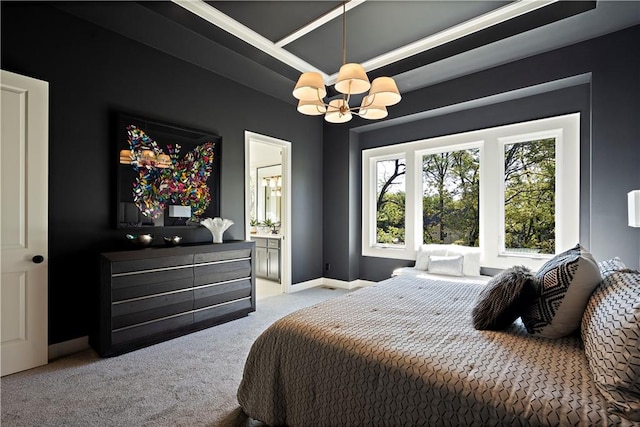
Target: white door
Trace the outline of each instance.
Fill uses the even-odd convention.
[[[48,83],[2,70],[0,76],[0,192],[0,255],[1,263],[0,286],[0,310],[1,372],[2,376],[46,364],[48,360],[48,273]]]

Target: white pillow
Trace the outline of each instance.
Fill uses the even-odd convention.
[[[464,259],[462,255],[452,256],[445,256],[431,255],[429,258],[429,273],[455,276],[463,276],[463,263]]]
[[[449,245],[431,244],[426,244],[419,247],[416,257],[416,263],[414,268],[418,270],[422,270],[427,271],[429,266],[429,256],[434,255],[443,256],[447,255],[447,249]]]
[[[452,256],[459,255],[463,256],[463,274],[466,276],[480,276],[480,248],[451,244],[453,245],[448,245],[446,256]]]

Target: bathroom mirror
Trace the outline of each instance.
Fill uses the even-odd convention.
[[[268,219],[275,224],[281,221],[282,178],[282,166],[280,164],[270,166],[258,167],[256,171],[256,219],[261,223]]]

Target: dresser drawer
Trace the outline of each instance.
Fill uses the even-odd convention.
[[[251,248],[244,248],[240,249],[224,251],[195,254],[194,257],[194,263],[196,266],[201,263],[206,263],[219,261],[223,261],[246,258],[251,258]]]
[[[118,345],[139,340],[150,340],[157,336],[170,333],[190,326],[194,319],[193,312],[182,314],[129,327],[113,330],[111,334],[111,341],[112,345]]]
[[[267,239],[267,247],[270,248],[279,248],[280,246],[280,240],[278,239]]]
[[[196,265],[194,269],[194,286],[198,286],[244,278],[251,278],[252,265],[250,260],[241,260],[239,261],[219,262],[207,264]]]
[[[194,311],[194,322],[196,323],[209,322],[214,323],[230,317],[238,317],[241,315],[245,315],[253,310],[250,298],[248,297],[243,299],[218,305]]]
[[[210,285],[202,285],[204,286],[194,288],[194,308],[197,309],[222,303],[250,296],[252,291],[251,279],[243,279],[230,282],[226,282]]]
[[[191,267],[193,260],[193,254],[183,255],[165,257],[153,257],[141,259],[135,259],[111,262],[111,274],[116,274],[132,272],[138,273],[148,271],[152,271],[157,269],[164,270],[174,267],[184,266]]]
[[[141,274],[132,274],[118,275],[111,278],[111,297],[113,302],[144,296],[154,295],[177,290],[190,288],[193,283],[193,268],[191,266],[184,268],[172,269]]]
[[[112,329],[118,329],[123,327],[158,319],[176,314],[190,311],[193,307],[193,289],[187,289],[148,297],[144,297],[118,302],[112,304]]]

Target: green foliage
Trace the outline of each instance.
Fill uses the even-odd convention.
[[[555,139],[546,139],[505,145],[505,247],[511,251],[555,253]],[[428,243],[452,243],[479,247],[479,149],[469,149],[423,156],[423,242]],[[404,190],[405,165],[403,158],[380,162],[385,170],[384,175],[379,173],[377,211],[377,242],[384,244],[405,244],[405,216],[406,196]]]
[[[377,213],[377,242],[384,244],[393,244],[400,245],[405,243],[405,212],[406,200],[404,191],[403,192],[387,193],[384,199],[383,207]]]
[[[546,139],[505,145],[505,248],[551,254],[555,253],[555,139]]]
[[[377,225],[377,243],[383,244],[402,245],[405,243],[405,215],[406,199],[404,190],[403,179],[406,172],[406,166],[403,159],[395,159],[378,162],[377,172],[379,177],[378,184],[377,213],[376,223]]]
[[[423,156],[423,239],[425,243],[455,243],[470,246],[479,246],[479,149],[470,149]]]

